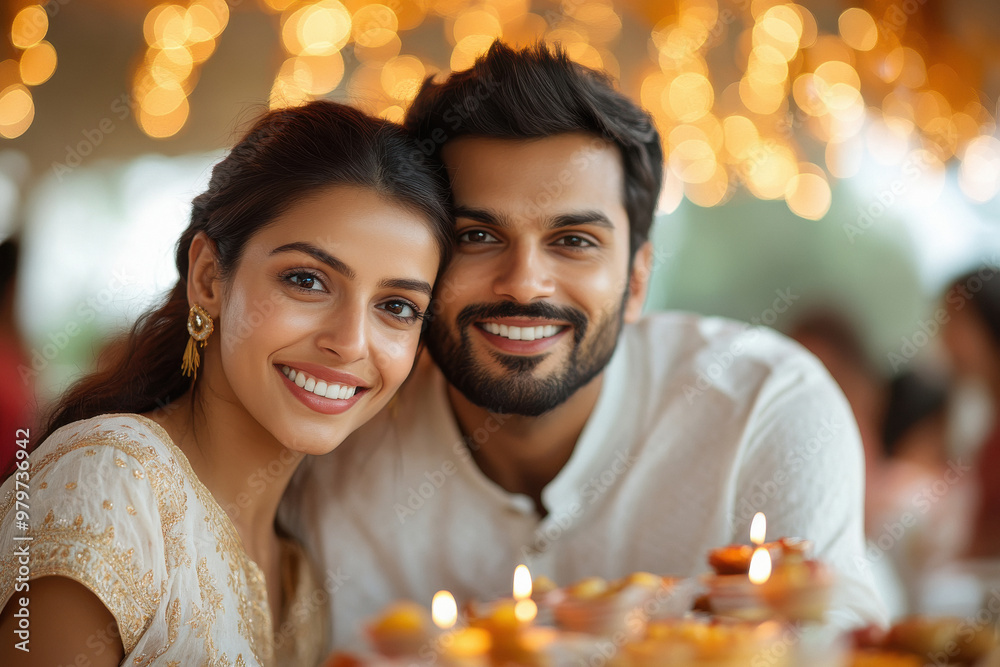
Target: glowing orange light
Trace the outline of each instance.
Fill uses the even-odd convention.
[[[447,629],[451,628],[456,624],[458,615],[456,601],[450,592],[443,590],[437,592],[432,599],[432,619],[436,626],[442,629]]]
[[[756,548],[752,556],[748,575],[750,581],[755,584],[761,584],[765,582],[769,579],[772,570],[770,555],[767,549],[761,548]]]

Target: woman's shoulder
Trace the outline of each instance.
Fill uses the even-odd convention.
[[[145,416],[133,413],[112,413],[97,416],[69,423],[56,430],[36,448],[36,452],[48,454],[65,454],[81,447],[112,447],[139,458],[150,455],[154,452],[162,452],[171,450],[173,443],[160,425]]]

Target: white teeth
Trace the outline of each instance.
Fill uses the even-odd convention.
[[[491,322],[486,322],[482,324],[483,329],[492,334],[513,340],[533,341],[553,336],[561,330],[561,326],[549,325],[530,327],[521,327],[499,324]]]
[[[338,384],[329,384],[324,381],[318,381],[314,378],[309,377],[301,371],[297,371],[287,366],[282,366],[282,372],[292,381],[298,386],[319,396],[331,399],[345,400],[354,396],[357,391],[357,386],[346,386]]]

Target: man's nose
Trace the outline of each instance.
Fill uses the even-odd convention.
[[[494,283],[494,290],[496,294],[521,303],[529,303],[537,299],[551,297],[555,291],[555,281],[550,259],[545,252],[534,243],[521,242],[513,244],[510,249],[501,259],[502,264],[501,269]]]

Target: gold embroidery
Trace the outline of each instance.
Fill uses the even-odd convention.
[[[172,643],[176,641],[180,621],[181,607],[180,598],[175,598],[168,606],[166,619],[168,631],[167,632],[168,641]]]
[[[39,485],[39,489],[44,489],[48,488],[48,484],[47,482],[43,482]]]
[[[137,513],[135,509],[132,505],[126,505],[126,510],[130,515],[135,516]]]
[[[106,510],[112,510],[114,506],[113,502],[111,500],[107,499],[103,502],[103,508]]]
[[[142,470],[140,469],[136,469],[134,470],[133,471],[133,475],[136,479],[141,480],[144,478],[144,474]]]
[[[116,458],[114,462],[116,466],[122,468],[126,467],[126,464],[124,460],[119,458]]]
[[[85,456],[89,457],[94,456],[97,454],[96,450],[88,450],[85,452]]]
[[[77,484],[74,482],[70,482],[65,485],[66,490],[73,490],[77,488]]]
[[[114,526],[99,527],[79,520],[68,526],[56,520],[51,510],[43,520],[41,527],[34,531],[32,577],[51,575],[66,576],[80,582],[98,595],[116,618],[124,645],[128,651],[133,647],[145,625],[145,619],[158,603],[158,596],[152,587],[152,573],[141,571],[142,562],[135,562],[133,549],[126,550],[116,543]],[[1,560],[6,569],[8,564]]]

